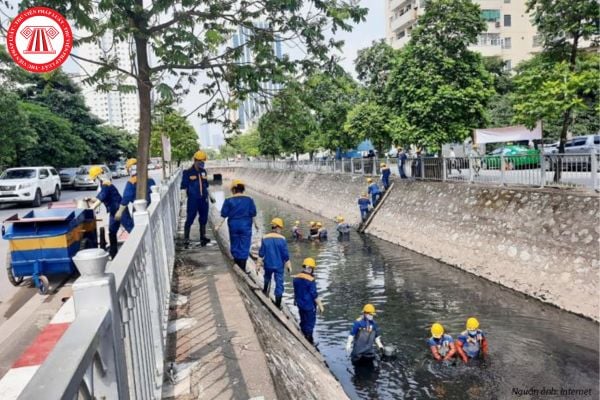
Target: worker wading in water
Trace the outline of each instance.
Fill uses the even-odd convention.
[[[209,186],[207,173],[204,167],[207,157],[205,151],[197,151],[194,155],[193,159],[194,163],[192,167],[183,171],[181,185],[182,193],[182,197],[187,196],[187,214],[184,226],[184,242],[189,244],[190,233],[190,229],[197,214],[200,224],[200,243],[203,247],[211,241],[206,235],[206,225],[208,221],[209,200],[214,203],[214,199],[209,194]]]
[[[257,224],[254,220],[257,214],[256,206],[252,198],[244,194],[245,190],[245,185],[240,179],[234,179],[231,185],[232,196],[225,200],[221,209],[221,217],[227,218],[230,242],[230,250],[235,262],[242,270],[246,271],[246,263],[250,252],[252,233],[252,226]]]
[[[94,200],[90,207],[94,210],[103,202],[109,215],[109,223],[108,227],[109,237],[109,254],[112,260],[117,255],[118,247],[117,234],[121,224],[127,232],[131,232],[134,225],[133,220],[127,208],[121,213],[119,221],[114,217],[119,210],[122,198],[118,190],[112,183],[109,177],[102,175],[102,168],[99,166],[91,166],[89,173],[89,178],[93,180],[99,180],[101,184],[100,191]],[[87,201],[93,200],[89,197],[84,199]]]
[[[378,326],[374,320],[375,312],[375,307],[371,304],[366,304],[363,308],[363,315],[355,321],[347,340],[346,347],[346,351],[350,356],[353,364],[366,363],[371,363],[376,360],[377,354],[375,350],[375,345],[379,350],[383,350],[383,345],[381,339],[381,332]]]
[[[314,343],[313,334],[316,321],[316,315],[317,307],[321,314],[325,311],[322,302],[318,296],[317,286],[314,275],[314,271],[316,267],[316,261],[312,258],[306,258],[303,262],[303,269],[301,273],[295,276],[293,280],[294,292],[294,302],[298,309],[300,317],[300,327],[303,334],[310,343]]]
[[[286,238],[281,233],[284,227],[284,221],[280,218],[274,218],[271,222],[271,227],[272,231],[263,237],[259,251],[258,268],[264,268],[264,281],[263,294],[268,295],[271,280],[274,275],[276,284],[275,291],[275,303],[278,308],[281,308],[281,302],[284,289],[284,267],[290,274],[292,270]]]

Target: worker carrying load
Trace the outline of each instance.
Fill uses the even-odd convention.
[[[368,178],[367,180],[368,186],[368,192],[371,196],[371,200],[373,207],[377,207],[376,206],[381,196],[381,191],[376,181],[375,183],[372,178]]]
[[[371,203],[368,197],[367,193],[362,193],[359,199],[358,198],[358,203],[362,221],[364,222],[367,220],[367,216],[369,211],[369,207]]]
[[[232,196],[225,200],[221,209],[221,217],[227,218],[230,241],[230,250],[236,264],[244,271],[246,271],[246,265],[250,250],[252,235],[252,226],[258,227],[254,219],[257,214],[256,206],[252,198],[244,194],[245,190],[245,185],[240,179],[233,179],[231,186]]]
[[[445,333],[443,326],[439,323],[434,323],[431,328],[431,337],[426,341],[435,360],[440,361],[448,361],[452,359],[456,353],[456,349],[453,338],[449,335]]]
[[[384,191],[388,189],[390,185],[389,181],[391,173],[391,172],[390,168],[384,163],[380,163],[381,171],[381,177],[384,188]]]
[[[318,295],[317,287],[314,275],[314,271],[316,267],[316,261],[312,258],[305,258],[302,267],[302,272],[294,277],[293,281],[294,291],[294,302],[298,309],[300,317],[300,327],[303,334],[310,343],[314,343],[313,334],[316,321],[316,315],[317,307],[321,315],[324,311],[324,307]]]
[[[94,200],[90,207],[95,210],[100,204],[104,204],[109,215],[109,222],[108,226],[109,236],[109,254],[112,260],[116,256],[118,249],[118,241],[117,234],[121,225],[129,233],[133,230],[134,223],[127,207],[121,210],[121,206],[122,198],[117,188],[112,183],[109,177],[104,175],[101,167],[96,165],[91,167],[89,171],[89,178],[92,180],[99,180],[101,184],[101,188],[95,199],[85,198],[86,201]],[[115,216],[120,212],[119,219]]]
[[[375,313],[375,307],[371,304],[366,304],[363,308],[363,314],[354,323],[346,344],[346,351],[350,356],[353,364],[366,363],[375,361],[377,354],[375,350],[375,345],[382,352],[384,347],[381,340],[381,331],[374,319]]]
[[[299,240],[303,238],[303,235],[300,226],[300,221],[295,221],[294,225],[292,228],[292,237],[297,240]]]
[[[470,359],[484,358],[487,357],[488,349],[488,343],[483,331],[479,329],[479,321],[473,317],[469,317],[466,323],[466,330],[461,333],[458,337],[456,349],[461,359],[466,363]]]
[[[264,280],[263,293],[268,296],[272,276],[274,276],[276,285],[275,292],[275,305],[281,309],[281,303],[284,290],[284,267],[290,274],[292,270],[286,238],[281,233],[284,227],[284,221],[280,218],[273,218],[271,222],[271,233],[266,234],[262,239],[261,245],[259,251],[259,257],[257,265],[260,268],[264,268]]]

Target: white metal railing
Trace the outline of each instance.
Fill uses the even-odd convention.
[[[146,208],[146,200],[135,200],[135,226],[114,260],[107,265],[108,254],[102,249],[82,250],[73,258],[82,276],[73,284],[73,297],[76,315],[74,320],[21,394],[18,399],[161,399],[171,280],[175,258],[175,241],[180,203],[180,170],[165,184],[153,188],[150,207]]]
[[[521,185],[541,187],[548,186],[571,187],[584,187],[600,191],[600,153],[590,154],[558,154],[536,155],[492,155],[465,157],[409,157],[404,164],[405,177],[424,180],[453,181],[497,185]],[[313,172],[342,173],[370,175],[379,175],[381,171],[380,166],[382,162],[387,164],[394,175],[399,175],[400,166],[396,158],[377,159],[373,158],[355,158],[351,159],[304,160],[298,161],[277,160],[229,161],[220,160],[208,162],[208,167],[228,167],[238,166],[250,168],[266,168],[278,170],[287,170]]]

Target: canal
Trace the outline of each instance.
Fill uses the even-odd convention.
[[[318,264],[316,275],[319,290],[325,306],[325,313],[318,317],[315,339],[330,368],[352,399],[502,399],[519,398],[519,393],[531,393],[520,398],[582,398],[597,399],[599,395],[599,329],[596,323],[563,311],[479,278],[435,260],[373,237],[352,232],[348,241],[338,240],[333,222],[289,204],[251,192],[256,202],[264,229],[268,229],[270,219],[276,216],[284,218],[294,271],[298,271],[304,257],[314,257]],[[489,360],[470,364],[433,362],[426,344],[431,324],[438,320],[455,339],[471,315],[478,318],[490,344]],[[355,370],[343,349],[353,321],[360,315],[362,305],[372,302],[378,311],[376,319],[383,331],[382,338],[385,345],[393,345],[398,349],[394,359],[382,361],[376,369]],[[306,233],[309,221],[322,221],[329,231],[329,240],[323,243],[291,240],[290,230],[294,220],[299,220]],[[288,275],[286,282],[285,302],[294,313],[291,279]],[[561,395],[560,390],[581,390],[575,396]],[[548,397],[545,390],[557,390]],[[400,225],[403,221],[388,221]]]

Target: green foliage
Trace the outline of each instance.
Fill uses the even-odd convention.
[[[587,54],[578,58],[573,70],[567,61],[554,62],[551,58],[541,55],[519,66],[518,72],[514,79],[516,88],[513,98],[515,114],[515,121],[533,128],[538,120],[542,120],[551,137],[559,138],[562,131],[562,116],[568,111],[570,115],[567,126],[573,127],[573,117],[580,115],[584,118],[577,124],[583,135],[597,132],[598,123],[592,115],[597,111],[598,105],[600,81],[600,57],[596,54]]]
[[[374,42],[370,47],[359,50],[357,59],[355,61],[355,69],[359,80],[364,84],[367,89],[369,98],[381,104],[386,102],[385,90],[389,76],[393,68],[398,52],[385,42],[384,40]]]
[[[409,44],[402,49],[399,59],[395,65],[388,84],[388,93],[392,109],[398,115],[393,122],[394,130],[398,131],[398,140],[426,146],[432,150],[439,150],[443,143],[461,141],[468,137],[473,129],[486,124],[486,104],[494,93],[491,75],[486,70],[480,55],[468,50],[468,46],[476,42],[478,34],[485,28],[485,24],[480,17],[480,9],[469,0],[432,0],[427,3],[425,13],[414,30]]]
[[[492,76],[494,84],[494,88],[497,94],[502,95],[510,92],[513,88],[510,72],[506,68],[506,62],[502,60],[502,58],[498,56],[494,56],[492,57],[484,57],[483,60],[485,68]]]
[[[0,87],[0,144],[0,165],[5,167],[10,166],[19,165],[24,152],[36,145],[38,138],[37,133],[29,127],[27,115],[21,106],[17,95]]]
[[[189,160],[198,149],[198,137],[196,131],[182,114],[170,108],[166,108],[157,113],[156,120],[153,124],[151,146],[151,156],[158,157],[162,156],[162,146],[161,135],[170,138],[171,146],[171,160],[178,163],[184,160]]]
[[[350,137],[355,137],[360,141],[370,139],[379,154],[383,154],[386,150],[390,148],[392,141],[391,127],[389,126],[391,114],[390,110],[386,107],[373,102],[364,102],[358,104],[348,113],[347,120],[344,126],[344,130]]]
[[[257,129],[253,128],[248,133],[242,134],[238,134],[227,139],[227,144],[220,148],[220,156],[224,158],[231,158],[235,157],[239,154],[249,157],[256,157],[260,155],[260,136]]]
[[[513,104],[511,94],[503,94],[505,95],[495,94],[490,100],[488,109],[489,115],[489,127],[498,127],[509,126],[513,124],[514,115]]]

